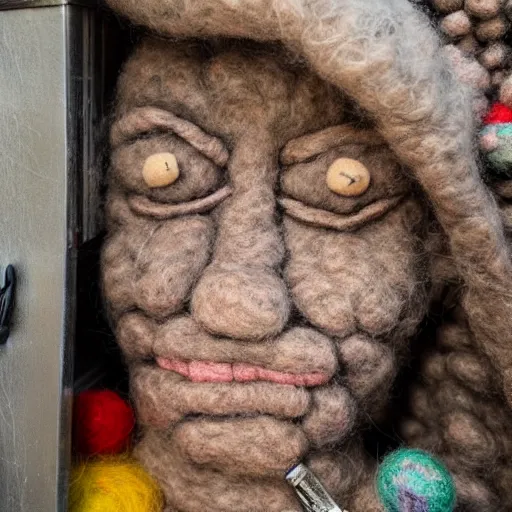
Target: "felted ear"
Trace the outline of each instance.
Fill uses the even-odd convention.
[[[106,0],[112,7],[132,20],[168,36],[203,37],[221,36],[249,38],[262,41],[280,41],[290,49],[303,55],[320,76],[342,89],[373,117],[382,136],[403,163],[410,168],[426,193],[441,225],[449,236],[453,258],[465,283],[464,304],[472,331],[503,377],[507,398],[512,406],[512,268],[496,204],[480,178],[473,145],[474,129],[470,96],[456,79],[447,60],[443,57],[438,39],[427,19],[406,0],[336,0],[204,0],[200,2],[171,0]]]

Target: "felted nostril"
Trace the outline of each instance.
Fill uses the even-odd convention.
[[[285,285],[271,269],[254,268],[237,266],[227,267],[214,266],[207,269],[196,288],[192,300],[192,313],[196,320],[206,329],[215,334],[240,339],[261,339],[276,335],[283,330],[289,315],[289,302]]]

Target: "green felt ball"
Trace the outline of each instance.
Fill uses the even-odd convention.
[[[494,134],[495,138],[495,146],[489,151],[487,151],[485,156],[492,169],[494,170],[498,177],[508,177],[512,176],[512,123],[503,123],[486,126],[480,133],[481,138],[489,135],[490,134]]]
[[[377,488],[379,497],[387,512],[404,512],[408,511],[423,512],[450,512],[454,509],[456,499],[454,483],[450,474],[441,462],[424,451],[415,449],[399,449],[386,456],[380,466],[377,477]]]

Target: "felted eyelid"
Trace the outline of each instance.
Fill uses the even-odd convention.
[[[353,231],[383,216],[401,203],[403,196],[396,196],[378,200],[351,214],[340,214],[312,207],[301,202],[290,198],[282,198],[278,200],[280,204],[289,216],[304,223],[318,227],[342,231]]]
[[[111,130],[110,142],[113,149],[143,133],[158,131],[170,131],[185,140],[193,147],[211,160],[220,167],[224,167],[229,159],[229,153],[223,142],[218,138],[208,134],[194,124],[176,116],[170,112],[156,107],[138,107],[123,116],[114,123]]]
[[[329,127],[323,130],[296,138],[288,142],[282,150],[280,156],[280,162],[284,165],[290,165],[302,162],[319,155],[331,149],[348,144],[359,144],[367,146],[378,146],[385,145],[385,142],[375,130],[367,129],[361,129],[349,124],[343,124]]]
[[[386,198],[407,195],[410,191],[410,183],[404,170],[397,161],[394,155],[386,145],[375,146],[363,144],[345,144],[340,147],[331,148],[311,159],[284,167],[280,174],[280,196],[296,200],[307,206],[336,214],[351,215],[374,202]]]
[[[149,217],[160,220],[165,220],[179,216],[204,213],[214,208],[232,194],[232,190],[230,186],[224,186],[215,192],[205,197],[191,201],[174,204],[166,204],[153,201],[146,197],[141,195],[136,195],[128,197],[128,203],[130,207],[136,214]]]

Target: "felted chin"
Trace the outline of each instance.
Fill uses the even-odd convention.
[[[346,436],[354,424],[356,411],[355,402],[348,390],[334,384],[308,389],[304,387],[263,381],[246,383],[193,383],[175,372],[148,366],[140,366],[134,370],[132,393],[137,407],[140,423],[159,431],[169,439],[169,449],[176,448],[193,463],[212,468],[227,474],[252,476],[282,477],[286,470],[309,453],[311,449],[338,442]]]

